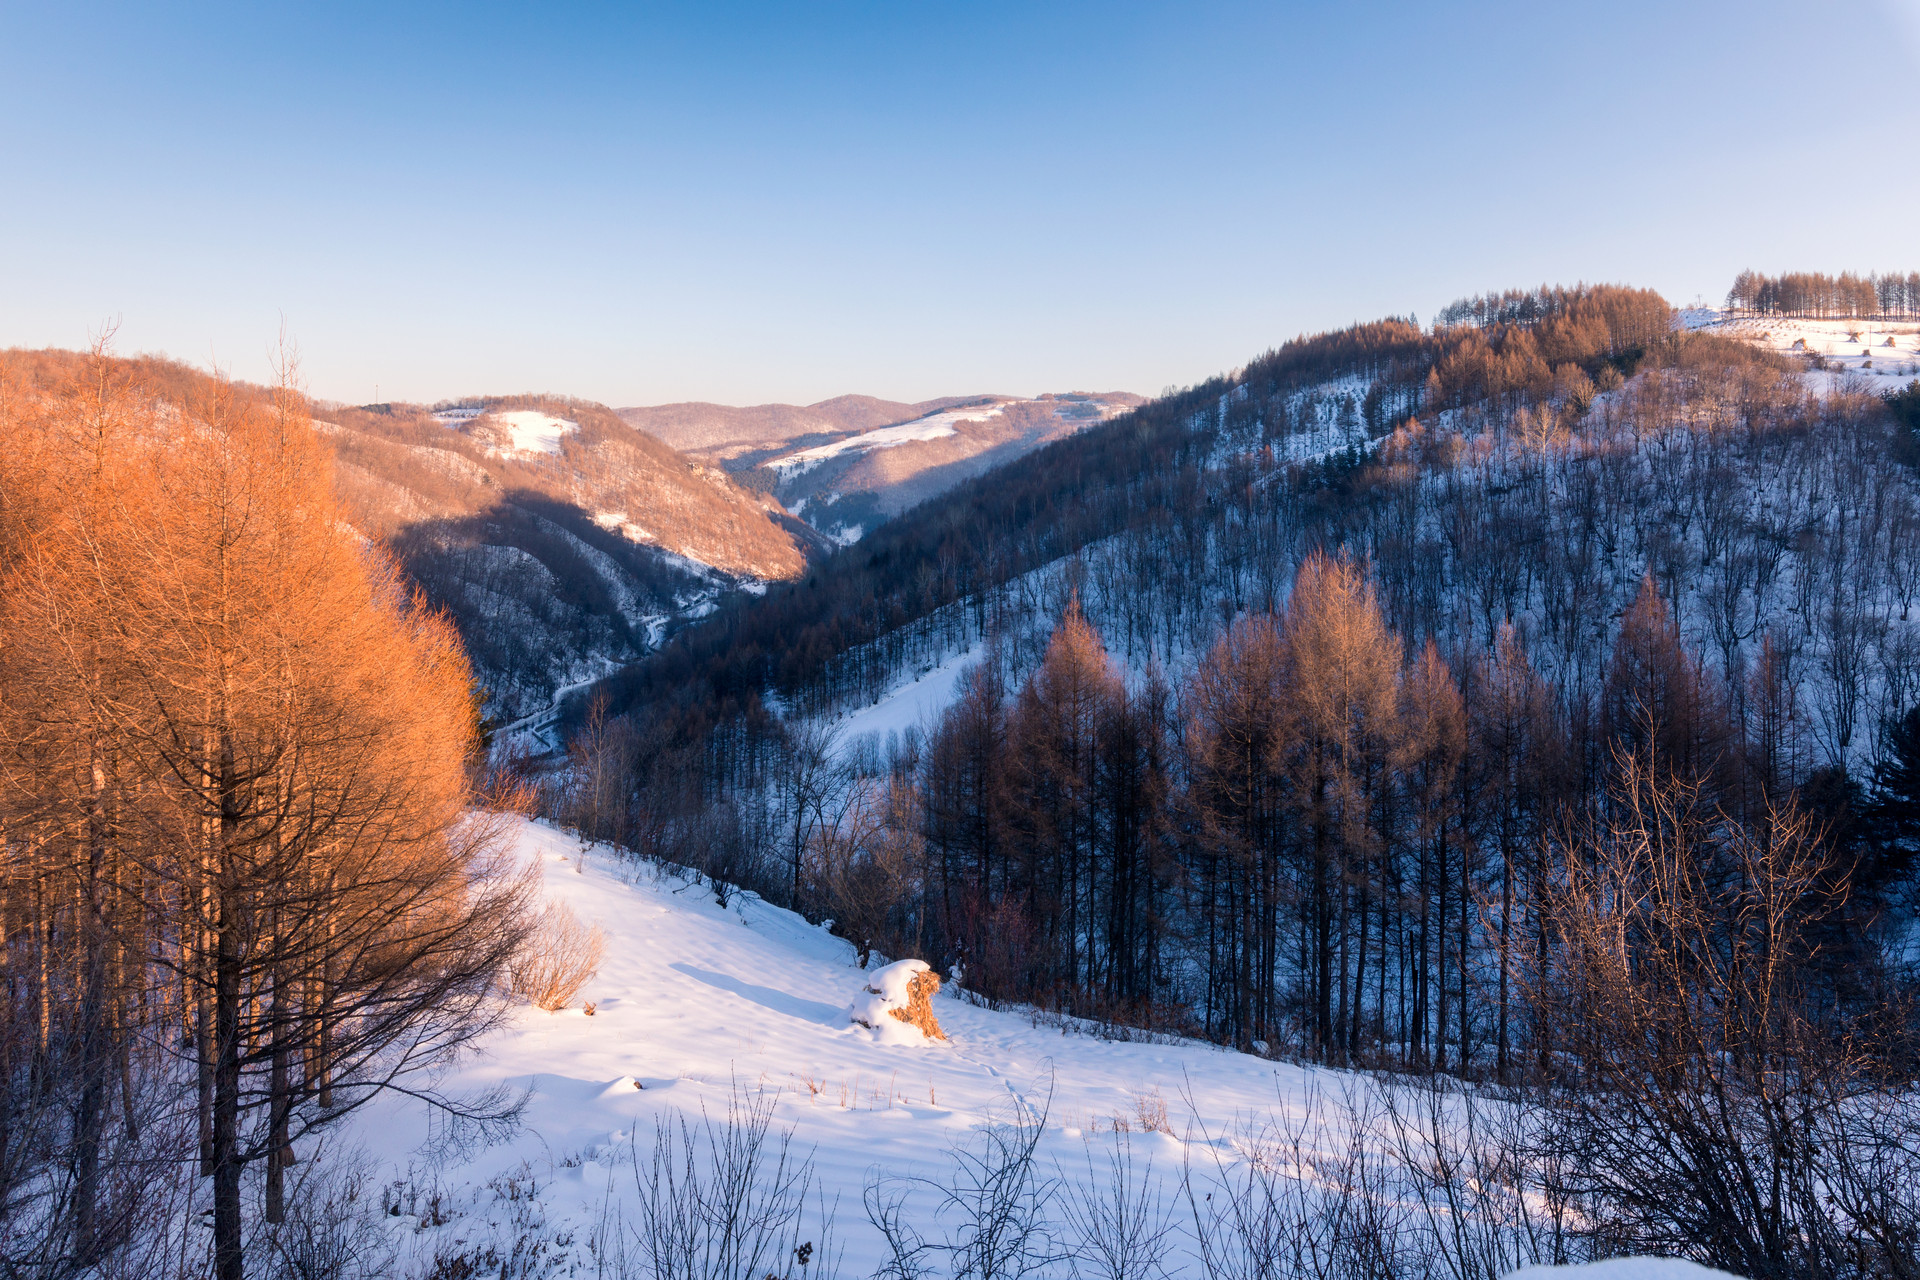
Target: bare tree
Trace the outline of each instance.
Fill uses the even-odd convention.
[[[1911,1269],[1898,1244],[1914,1224],[1911,1169],[1899,1178],[1859,1176],[1896,1149],[1884,1140],[1863,1145],[1846,1139],[1857,1115],[1892,1108],[1912,1124],[1912,1102],[1880,1073],[1889,1045],[1875,1043],[1870,1026],[1840,1017],[1821,981],[1818,925],[1845,902],[1846,883],[1808,817],[1778,802],[1752,827],[1700,814],[1697,783],[1681,782],[1629,756],[1606,818],[1583,825],[1564,842],[1551,898],[1555,948],[1533,994],[1559,1029],[1567,1066],[1540,1097],[1540,1140],[1602,1236],[1619,1248],[1674,1253],[1760,1280]],[[1835,1211],[1836,1174],[1859,1199],[1845,1212]]]

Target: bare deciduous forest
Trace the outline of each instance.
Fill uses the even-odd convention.
[[[393,1086],[430,1090],[430,1070],[491,1024],[495,975],[523,935],[523,880],[500,863],[487,817],[469,811],[475,726],[467,662],[452,627],[420,602],[389,561],[346,528],[327,453],[291,387],[266,392],[98,351],[86,358],[0,361],[0,422],[10,445],[0,466],[0,740],[0,836],[6,850],[4,1015],[0,1036],[0,1270],[19,1276],[211,1274],[237,1280],[285,1219],[292,1144]]]
[[[1464,1077],[1537,1092],[1569,1178],[1632,1247],[1683,1249],[1749,1275],[1821,1274],[1831,1264],[1904,1275],[1905,1225],[1867,1240],[1866,1221],[1912,1223],[1912,1173],[1896,1160],[1913,1055],[1910,952],[1920,716],[1911,610],[1920,500],[1911,468],[1914,391],[1884,399],[1840,378],[1814,388],[1803,363],[1671,324],[1669,305],[1650,291],[1581,286],[1463,300],[1430,331],[1396,319],[1292,342],[1238,371],[1042,451],[1016,471],[927,504],[796,583],[683,634],[613,688],[573,740],[574,783],[550,785],[546,802],[565,822],[829,919],[862,950],[953,965],[976,1000],[1037,1003],[1121,1036],[1176,1031],[1280,1058]],[[860,739],[856,713],[906,677],[956,664],[956,698],[935,720]],[[1890,1126],[1847,1139],[1814,1131],[1870,1115]],[[1840,1227],[1822,1197],[1873,1197]],[[1739,1167],[1755,1142],[1777,1155]]]
[[[1920,315],[1920,273],[1860,275],[1844,273],[1836,277],[1817,273],[1786,273],[1776,278],[1749,271],[1740,272],[1727,296],[1727,307],[1736,314],[1773,315],[1806,317],[1908,319]]]
[[[512,625],[472,547],[519,544],[459,521],[507,521],[590,560],[576,505],[530,485],[505,506],[465,513],[477,476],[507,474],[453,443],[445,508],[405,515],[381,476],[421,468],[429,418],[317,428],[292,376],[267,389],[106,353],[7,353],[0,373],[0,690],[5,1022],[0,1028],[0,1267],[17,1276],[358,1275],[314,1251],[345,1229],[299,1180],[305,1140],[395,1088],[476,1132],[513,1124],[511,1099],[439,1093],[435,1072],[499,1022],[508,995],[563,1008],[602,962],[605,936],[560,907],[536,911],[525,869],[508,865],[493,809],[522,809],[690,876],[720,903],[747,892],[832,926],[859,959],[925,957],[975,1002],[1117,1041],[1182,1035],[1262,1058],[1371,1073],[1339,1103],[1234,1136],[1245,1161],[1180,1171],[1184,1207],[1158,1202],[1122,1156],[1070,1199],[1036,1167],[1032,1118],[983,1127],[932,1189],[958,1225],[945,1236],[909,1217],[906,1185],[876,1177],[861,1202],[898,1275],[1158,1274],[1175,1219],[1207,1277],[1496,1276],[1526,1262],[1668,1252],[1762,1279],[1912,1276],[1920,1223],[1913,935],[1920,842],[1920,385],[1887,396],[1818,365],[1683,327],[1653,291],[1582,285],[1465,298],[1430,328],[1395,318],[1301,339],[937,496],[755,598],[739,598],[597,686],[556,761],[485,745],[469,649],[512,671]],[[815,1245],[798,1232],[815,1176],[752,1100],[719,1119],[659,1128],[650,1163],[628,1134],[642,1222],[607,1227],[591,1248],[601,1275],[802,1275]],[[1905,278],[1741,277],[1738,305],[1773,313],[1906,312]],[[553,583],[561,624],[619,629],[630,602]],[[918,721],[880,714],[903,683],[948,678],[954,694]]]

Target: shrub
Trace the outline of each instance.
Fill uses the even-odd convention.
[[[509,967],[511,991],[547,1011],[563,1009],[596,973],[605,951],[605,937],[598,925],[586,926],[565,905],[551,904],[544,912]]]

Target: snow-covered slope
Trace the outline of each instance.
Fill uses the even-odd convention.
[[[998,403],[973,407],[944,410],[911,421],[867,431],[779,457],[766,464],[785,480],[808,471],[825,460],[850,452],[864,452],[939,439],[957,434],[959,424],[981,422],[1003,415],[1004,410]]]
[[[1200,1276],[1181,1179],[1191,1169],[1200,1201],[1264,1160],[1267,1177],[1323,1186],[1346,1152],[1355,1101],[1378,1087],[1359,1075],[1302,1068],[1185,1040],[1110,1042],[1016,1011],[989,1011],[942,991],[933,1006],[948,1040],[934,1042],[903,1026],[881,1036],[849,1019],[875,974],[857,969],[852,947],[791,913],[736,893],[722,906],[710,887],[536,823],[515,820],[517,851],[538,870],[543,894],[605,931],[606,959],[571,1007],[551,1014],[523,1005],[438,1086],[447,1097],[520,1099],[518,1126],[493,1133],[451,1122],[421,1101],[391,1094],[358,1112],[300,1167],[323,1181],[357,1168],[363,1199],[379,1188],[374,1249],[390,1254],[386,1274],[619,1275],[608,1258],[625,1238],[630,1262],[660,1124],[719,1122],[755,1106],[769,1109],[773,1137],[791,1134],[788,1157],[809,1169],[813,1187],[794,1239],[822,1243],[811,1268],[785,1271],[820,1279],[876,1275],[887,1253],[862,1204],[869,1186],[905,1194],[910,1226],[936,1240],[943,1224],[936,1184],[952,1177],[955,1151],[979,1150],[983,1136],[1017,1124],[1036,1136],[1036,1176],[1054,1185],[1050,1249],[1073,1247],[1072,1202],[1109,1191],[1119,1156],[1165,1225],[1167,1275]],[[1718,1275],[1684,1264],[1614,1264],[1567,1280],[1709,1280]],[[1303,1147],[1259,1147],[1271,1123],[1307,1138]],[[1061,1256],[1042,1275],[1078,1274]]]
[[[497,411],[488,416],[494,426],[492,451],[499,453],[559,455],[562,451],[560,442],[563,437],[578,431],[578,422],[535,410]],[[470,408],[456,408],[435,413],[433,417],[444,425],[458,429],[470,428],[475,421],[483,416],[480,411]]]
[[[1920,323],[1911,321],[1799,318],[1775,316],[1734,316],[1723,310],[1699,308],[1680,312],[1681,323],[1691,329],[1705,330],[1736,338],[1787,356],[1819,356],[1829,375],[1849,374],[1868,380],[1876,391],[1897,390],[1920,375]]]
[[[864,1221],[860,1190],[874,1174],[944,1174],[948,1152],[983,1125],[1021,1115],[1046,1122],[1040,1152],[1047,1173],[1081,1177],[1120,1141],[1170,1185],[1187,1156],[1207,1161],[1246,1116],[1299,1110],[1315,1087],[1337,1091],[1342,1078],[1191,1042],[1118,1043],[1070,1033],[1016,1012],[994,1012],[942,993],[933,1003],[949,1042],[888,1043],[849,1021],[849,1006],[867,982],[850,945],[791,913],[742,895],[720,907],[711,889],[628,860],[540,823],[517,823],[518,846],[541,870],[545,893],[603,929],[609,944],[599,973],[568,1009],[553,1014],[524,1006],[442,1085],[470,1098],[503,1084],[526,1099],[519,1129],[494,1145],[457,1139],[426,1105],[396,1097],[364,1110],[332,1142],[340,1152],[357,1146],[396,1201],[437,1194],[447,1222],[422,1229],[418,1213],[392,1217],[393,1244],[415,1259],[507,1235],[534,1219],[583,1248],[597,1224],[636,1213],[632,1143],[649,1160],[657,1118],[678,1114],[724,1118],[735,1090],[772,1100],[774,1125],[790,1129],[830,1199],[838,1197],[835,1230],[846,1251],[840,1275],[868,1275],[879,1262],[881,1242]]]

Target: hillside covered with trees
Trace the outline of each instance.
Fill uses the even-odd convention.
[[[539,713],[567,686],[598,678],[648,652],[670,630],[747,584],[793,576],[831,545],[779,506],[625,423],[604,407],[571,398],[525,396],[484,398],[438,409],[410,405],[315,406],[315,422],[332,446],[338,487],[354,526],[392,551],[412,582],[455,621],[485,688],[487,716],[496,725]],[[516,417],[556,424],[548,448],[520,448],[503,423]]]
[[[1649,291],[1581,286],[1466,299],[1430,331],[1396,319],[1291,342],[1236,372],[1044,449],[1021,467],[928,503],[795,582],[688,632],[621,678],[619,693],[574,739],[578,767],[550,803],[584,828],[796,903],[882,951],[960,961],[981,993],[1327,1061],[1427,1064],[1508,1078],[1563,1035],[1528,1001],[1555,963],[1554,895],[1566,889],[1574,851],[1650,787],[1706,866],[1732,867],[1753,833],[1790,832],[1847,891],[1822,908],[1822,960],[1807,971],[1839,1009],[1870,1010],[1900,964],[1913,837],[1903,775],[1914,740],[1917,638],[1910,618],[1920,507],[1897,407],[1843,384],[1813,386],[1805,365],[1716,335],[1674,329],[1668,304]],[[861,739],[859,712],[917,673],[966,666],[939,720]]]

